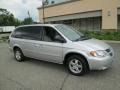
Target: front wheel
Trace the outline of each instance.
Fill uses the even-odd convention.
[[[74,56],[70,56],[67,60],[67,67],[69,72],[74,75],[79,76],[85,74],[87,69],[87,66],[85,61],[84,58],[83,58],[78,55],[72,55]]]

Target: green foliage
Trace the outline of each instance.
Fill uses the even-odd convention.
[[[4,36],[0,38],[0,43],[3,42],[8,42],[9,36]]]
[[[49,3],[49,1],[47,0],[43,0],[43,4],[46,5],[50,4]]]
[[[32,24],[33,24],[33,22],[32,18],[25,18],[22,22],[23,25]]]
[[[31,18],[26,18],[22,21],[21,21],[14,17],[14,15],[5,9],[0,8],[0,26],[17,26],[21,25],[32,24],[33,22],[32,18],[30,17]]]
[[[9,12],[5,9],[0,8],[0,26],[10,26],[15,25],[16,22],[15,21],[14,15],[13,14]]]
[[[94,31],[80,31],[87,36],[91,37],[102,40],[113,40],[120,41],[120,32],[108,32]]]

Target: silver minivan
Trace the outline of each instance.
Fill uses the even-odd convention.
[[[112,64],[113,60],[114,52],[111,46],[99,40],[92,38],[86,36],[76,30],[70,26],[65,25],[61,24],[39,24],[35,25],[28,25],[17,27],[11,34],[9,38],[10,42],[10,48],[14,53],[15,59],[20,62],[25,60],[25,57],[28,57],[40,60],[44,60],[47,61],[61,64],[65,64],[65,65],[70,73],[74,75],[82,75],[86,73],[87,71],[92,70],[103,70],[108,68]]]

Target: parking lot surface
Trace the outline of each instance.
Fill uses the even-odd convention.
[[[108,70],[100,71],[91,71],[87,74],[83,76],[75,76],[71,75],[66,71],[64,66],[62,65],[47,62],[39,61],[41,60],[28,59],[25,61],[20,63],[20,62],[15,61],[14,56],[13,58],[13,53],[10,52],[8,44],[4,43],[0,43],[0,90],[120,90],[120,44],[109,44],[114,48],[115,54],[115,56],[114,61],[112,65]]]

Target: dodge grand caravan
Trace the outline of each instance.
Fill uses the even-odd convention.
[[[113,60],[114,52],[111,46],[99,40],[85,36],[81,33],[75,30],[70,26],[65,25],[61,24],[40,24],[36,25],[28,25],[17,27],[11,34],[9,40],[10,38],[10,48],[14,53],[15,59],[20,62],[24,60],[25,57],[28,57],[40,60],[43,60],[47,61],[61,64],[65,64],[69,72],[74,75],[81,75],[85,74],[88,70],[103,70],[108,68],[112,64]]]

